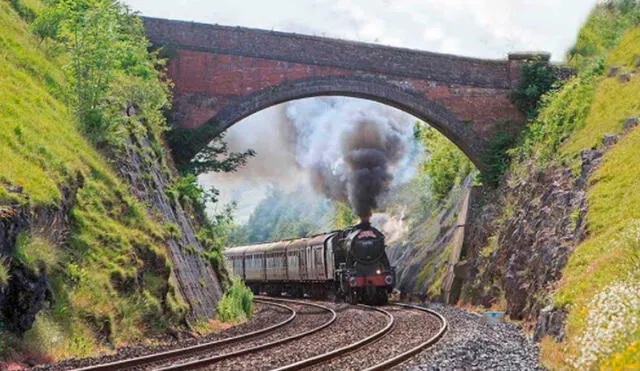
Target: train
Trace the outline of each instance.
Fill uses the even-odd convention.
[[[366,220],[357,225],[343,230],[334,231],[309,237],[242,246],[225,249],[223,253],[228,269],[243,280],[248,287],[256,294],[263,293],[272,296],[288,295],[294,297],[303,297],[324,298],[331,297],[344,300],[349,303],[385,304],[395,285],[395,268],[390,265],[385,246],[384,234],[374,227]]]

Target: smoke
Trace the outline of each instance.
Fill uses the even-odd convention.
[[[309,169],[312,183],[315,189],[331,199],[350,202],[355,214],[361,217],[369,217],[378,205],[378,198],[391,188],[396,174],[401,176],[398,182],[403,182],[408,179],[406,167],[413,162],[406,159],[414,158],[416,150],[412,135],[414,118],[395,109],[363,100],[328,97],[328,98],[302,100],[285,106],[285,115],[289,122],[286,132],[296,133],[293,143],[297,161],[302,168]]]
[[[252,211],[274,186],[287,192],[292,192],[302,186],[314,191],[323,197],[350,203],[357,215],[365,216],[378,206],[381,196],[398,185],[407,182],[415,174],[416,160],[421,149],[413,140],[413,126],[417,119],[397,109],[370,101],[343,97],[322,97],[296,100],[261,111],[236,124],[228,130],[225,137],[232,151],[243,151],[249,148],[256,150],[257,156],[249,160],[248,164],[235,173],[207,174],[200,177],[200,183],[217,187],[221,192],[220,196],[222,203],[233,201],[238,203],[236,216],[240,222],[247,221]]]

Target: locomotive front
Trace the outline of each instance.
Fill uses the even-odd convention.
[[[338,291],[351,303],[355,304],[359,301],[368,303],[383,304],[387,302],[389,293],[393,290],[395,282],[395,270],[390,265],[385,249],[384,235],[365,220],[346,232],[340,244],[344,254],[344,260],[338,263],[338,269],[336,275],[340,286]]]

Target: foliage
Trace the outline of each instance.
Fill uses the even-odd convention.
[[[481,173],[479,177],[482,183],[492,186],[497,186],[502,179],[505,172],[509,166],[511,159],[508,152],[516,143],[517,137],[506,129],[515,125],[514,123],[510,121],[496,123],[496,129],[499,131],[487,141],[485,154],[483,156],[483,160],[487,165],[487,169]]]
[[[617,314],[637,317],[635,303],[624,287],[635,287],[640,283],[638,257],[640,234],[640,196],[636,190],[640,187],[638,152],[640,145],[640,131],[634,128],[603,156],[602,163],[589,180],[590,186],[587,192],[588,237],[577,246],[571,255],[554,294],[555,306],[568,309],[565,340],[559,344],[548,340],[542,343],[542,357],[551,368],[564,368],[569,367],[594,368],[617,364],[626,360],[632,363],[635,358],[628,353],[640,339],[639,325],[629,326],[629,320],[620,318]],[[626,69],[635,68],[638,47],[637,43],[640,27],[631,27],[621,38],[608,31],[621,32],[614,25],[626,22],[622,11],[599,6],[581,32],[579,45],[593,45],[592,52],[583,53],[579,74],[560,89],[544,97],[544,103],[537,118],[528,131],[523,145],[512,152],[517,156],[536,159],[539,166],[549,161],[572,161],[579,166],[579,154],[582,150],[600,146],[603,134],[618,134],[622,132],[622,124],[627,117],[637,115],[640,110],[640,79],[634,77],[628,82],[621,82],[617,77],[605,78],[603,66],[617,64]],[[602,297],[606,297],[607,306],[620,304],[623,309],[603,319]],[[513,166],[514,171],[526,171],[526,166]],[[596,33],[604,25],[608,25],[611,29]],[[617,43],[617,47],[611,51],[607,48]],[[624,331],[620,330],[621,323],[628,327]],[[598,333],[597,340],[589,334]]]
[[[141,20],[119,1],[109,0],[58,0],[52,2],[39,16],[33,26],[34,32],[41,38],[50,38],[67,47],[69,57],[68,68],[76,112],[88,136],[96,143],[108,142],[118,144],[127,133],[124,129],[124,123],[134,124],[142,121],[157,133],[164,129],[164,119],[162,109],[169,106],[169,85],[162,80],[163,75],[157,68],[162,66],[156,55],[147,51],[147,42]]]
[[[228,144],[223,139],[223,133],[216,137],[193,158],[189,163],[182,167],[183,172],[199,175],[200,174],[214,172],[234,172],[240,167],[244,166],[249,158],[256,155],[255,150],[249,149],[244,152],[229,152]]]
[[[180,171],[184,174],[190,173],[197,175],[209,172],[233,172],[238,168],[246,164],[249,158],[255,156],[256,152],[250,149],[243,152],[230,152],[227,144],[224,140],[224,133],[220,133],[214,124],[207,123],[200,127],[193,129],[174,127],[167,134],[167,139],[173,151],[173,156]],[[193,154],[193,149],[203,149],[197,154]]]
[[[253,315],[253,294],[250,289],[246,287],[244,283],[239,279],[234,279],[232,284],[223,297],[218,303],[217,310],[219,320],[223,322],[236,322],[251,318]]]
[[[274,187],[269,190],[266,196],[255,208],[246,225],[240,226],[231,239],[232,243],[238,244],[271,241],[303,237],[323,232],[330,229],[328,220],[331,216],[331,207],[330,202],[319,197],[310,190],[301,187],[289,193]]]
[[[230,238],[236,229],[233,215],[236,205],[233,203],[224,206],[221,211],[215,212],[212,218],[206,218],[197,233],[197,238],[205,249],[205,256],[214,268],[223,286],[230,284],[230,279],[224,263],[222,252],[225,247],[228,246]]]
[[[6,258],[0,258],[0,286],[5,285],[9,282],[10,276],[8,259]]]
[[[575,340],[578,347],[578,354],[571,364],[577,369],[590,369],[596,361],[611,354],[621,339],[627,339],[640,330],[640,281],[633,277],[629,277],[625,281],[617,282],[607,287],[596,295],[588,304],[589,311],[587,317],[588,326],[581,335]]]
[[[591,65],[597,60],[603,57],[613,48],[618,44],[620,38],[632,25],[637,24],[640,20],[640,3],[636,0],[610,0],[602,3],[595,7],[586,23],[579,32],[576,44],[568,52],[567,59],[571,65],[581,70]]]
[[[12,7],[19,15],[22,19],[29,23],[33,21],[36,17],[36,13],[32,7],[31,7],[23,1],[19,0],[9,0]]]
[[[332,212],[333,216],[331,222],[332,229],[344,229],[348,227],[352,226],[358,223],[358,217],[353,214],[353,210],[349,204],[344,202],[336,201],[333,204]]]
[[[449,192],[456,183],[458,183],[468,175],[473,168],[472,164],[465,154],[446,138],[434,129],[426,126],[417,128],[417,135],[423,142],[425,147],[430,154],[429,158],[426,162],[422,164],[422,170],[431,178],[431,186],[433,194],[436,200],[442,200]]]
[[[206,202],[216,203],[219,192],[214,188],[206,189],[199,184],[197,178],[194,174],[186,174],[185,176],[177,177],[175,178],[173,183],[166,190],[167,195],[171,198],[175,198],[179,200],[182,205],[196,207],[203,209]]]
[[[601,369],[606,370],[635,370],[640,369],[640,340],[638,340],[632,343],[631,343],[624,349],[614,354],[608,359],[602,363]]]
[[[511,99],[514,104],[527,118],[531,118],[536,115],[539,106],[540,98],[551,89],[556,81],[556,74],[553,68],[549,63],[542,61],[532,61],[522,65],[520,83],[518,87],[512,92]]]
[[[31,33],[28,26],[12,11],[8,2],[0,2],[0,141],[0,204],[19,202],[34,207],[59,205],[62,198],[61,189],[71,186],[75,192],[75,202],[69,214],[71,227],[65,246],[54,246],[37,236],[23,235],[11,263],[37,267],[42,261],[48,271],[48,280],[55,302],[39,314],[34,327],[20,339],[1,333],[2,344],[7,354],[17,351],[29,352],[44,349],[56,359],[90,354],[109,347],[142,340],[156,332],[165,331],[170,324],[180,322],[186,313],[186,306],[170,277],[170,264],[165,252],[163,227],[149,216],[144,205],[135,199],[102,157],[81,134],[86,125],[78,123],[67,99],[76,93],[69,81],[75,81],[74,76],[66,75],[62,66],[72,59],[68,54],[52,55],[47,52],[48,42],[65,43],[64,38],[43,43]],[[143,44],[130,45],[125,54],[144,52],[149,59],[143,63],[121,63],[108,90],[110,96],[104,100],[105,117],[123,113],[125,105],[121,102],[155,96],[148,101],[138,103],[134,117],[144,123],[132,129],[150,131],[154,134],[161,132],[161,106],[163,86],[160,80],[161,74],[146,68],[155,65],[154,57],[146,54],[146,41],[131,36]],[[63,4],[53,0],[38,10],[38,17]],[[112,277],[134,278],[125,287]],[[133,21],[120,20],[120,25],[139,24],[139,20]],[[8,185],[19,185],[23,190],[16,191]],[[106,100],[116,103],[107,107]],[[118,32],[129,32],[123,26]],[[132,26],[129,30],[134,33],[137,28]],[[93,6],[93,1],[84,3]]]
[[[533,158],[537,164],[542,165],[558,154],[561,145],[578,127],[582,126],[591,109],[594,93],[602,72],[601,63],[597,67],[582,73],[566,82],[560,89],[550,92],[542,98],[540,113],[525,128],[520,142],[514,149],[507,151],[516,167],[511,170],[517,174],[519,165]]]

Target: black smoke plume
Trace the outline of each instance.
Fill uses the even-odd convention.
[[[325,151],[339,151],[328,157],[326,152],[316,152],[311,174],[312,183],[316,189],[332,199],[349,202],[355,213],[362,218],[370,217],[377,206],[377,198],[390,189],[393,179],[390,168],[398,164],[406,153],[407,146],[410,140],[404,127],[390,117],[382,114],[374,109],[373,112],[359,111],[354,112],[346,117],[334,117],[333,119],[346,121],[331,124],[336,131],[330,140],[338,141],[339,147],[326,143]]]

